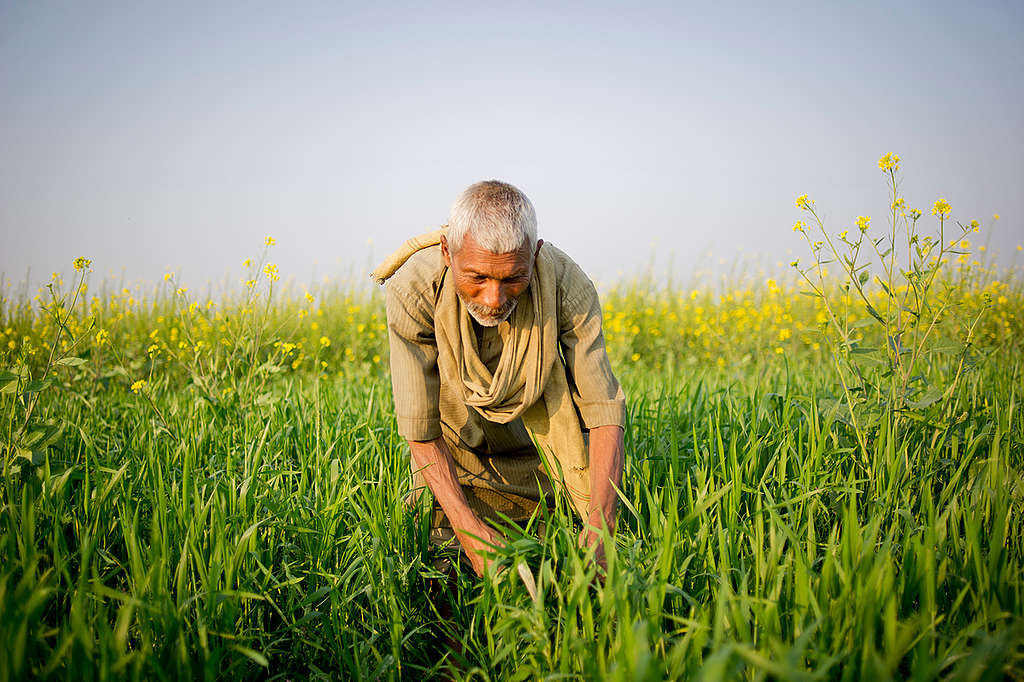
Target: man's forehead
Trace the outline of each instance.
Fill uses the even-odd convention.
[[[528,271],[532,263],[533,250],[526,244],[517,251],[502,253],[494,253],[483,248],[467,234],[458,251],[452,254],[458,263],[460,270],[474,274],[491,275],[505,275]]]

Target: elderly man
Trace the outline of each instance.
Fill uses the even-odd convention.
[[[410,240],[372,275],[379,283],[387,280],[386,297],[393,387],[399,433],[409,442],[417,490],[425,485],[433,493],[433,538],[454,536],[477,573],[483,575],[488,552],[502,540],[491,524],[500,513],[515,521],[529,518],[542,498],[550,501],[557,488],[568,494],[584,525],[580,542],[594,547],[598,561],[604,563],[599,529],[614,531],[617,497],[623,466],[624,395],[610,367],[604,346],[599,300],[593,284],[565,253],[538,239],[534,206],[520,190],[504,182],[488,181],[472,185],[454,202],[446,228]]]

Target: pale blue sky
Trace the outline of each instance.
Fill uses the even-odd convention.
[[[991,248],[1009,259],[1023,239],[1020,205],[1024,174],[1024,8],[1021,2],[955,3],[510,3],[494,9],[489,3],[79,3],[0,0],[0,271],[13,280],[45,278],[80,254],[93,259],[95,273],[156,282],[170,268],[194,285],[240,274],[240,261],[258,252],[267,233],[278,239],[271,258],[298,281],[356,276],[406,237],[442,223],[455,195],[474,180],[499,177],[523,188],[536,204],[541,236],[561,246],[602,282],[672,260],[677,279],[724,259],[759,257],[768,267],[807,253],[790,228],[799,216],[793,198],[809,192],[837,232],[865,213],[881,228],[888,199],[877,158],[890,150],[902,156],[907,203],[927,210],[940,195],[953,205],[953,217],[965,221],[1001,213]]]

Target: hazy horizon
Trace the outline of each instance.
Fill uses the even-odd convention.
[[[30,268],[34,286],[82,255],[93,260],[94,282],[109,277],[155,284],[170,270],[196,290],[241,274],[241,261],[259,255],[266,234],[277,239],[271,257],[286,280],[356,280],[407,237],[444,223],[450,203],[464,187],[480,179],[500,178],[523,188],[537,207],[541,236],[568,252],[600,283],[671,267],[677,281],[744,261],[770,268],[810,254],[790,228],[801,216],[793,199],[808,192],[834,233],[851,227],[858,215],[870,215],[875,231],[885,227],[889,196],[876,160],[888,151],[900,155],[906,203],[923,211],[926,226],[934,200],[948,199],[954,220],[997,224],[977,237],[1003,265],[1012,263],[1024,238],[1018,201],[1024,182],[1024,45],[1024,6],[1013,2],[866,4],[851,6],[671,3],[486,7],[478,5],[246,4],[0,3],[0,227],[4,234],[0,270],[14,289]]]

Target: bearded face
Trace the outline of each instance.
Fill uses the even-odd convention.
[[[491,253],[478,245],[471,235],[467,233],[458,251],[450,252],[446,239],[441,242],[446,265],[450,268],[458,296],[469,313],[476,322],[485,327],[497,326],[511,315],[517,304],[517,299],[528,287],[532,274],[535,256],[541,242],[536,245],[525,244],[519,250],[500,254]]]

